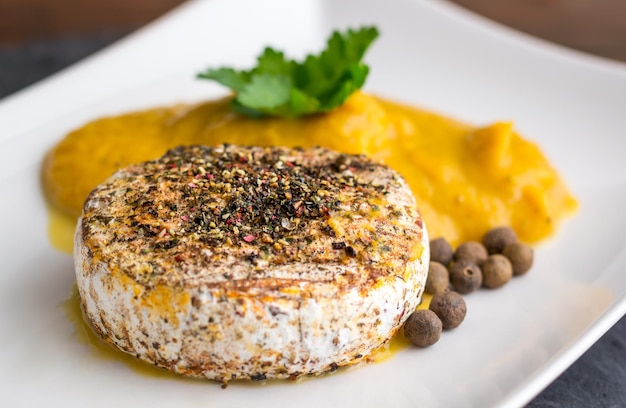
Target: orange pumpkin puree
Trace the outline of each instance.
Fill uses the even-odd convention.
[[[356,93],[341,107],[327,114],[297,119],[251,119],[234,114],[230,109],[228,98],[199,104],[161,108],[95,120],[70,133],[49,152],[43,165],[43,183],[46,194],[52,205],[75,218],[79,215],[88,193],[118,169],[131,163],[155,159],[174,146],[186,144],[215,144],[224,143],[258,145],[310,146],[319,145],[347,153],[363,153],[382,161],[404,175],[413,190],[431,237],[445,236],[453,245],[466,240],[479,240],[486,231],[495,226],[507,225],[513,227],[524,242],[536,242],[551,235],[564,217],[574,211],[578,204],[539,148],[516,133],[509,122],[496,123],[485,127],[467,125],[433,113],[389,101],[363,93]]]

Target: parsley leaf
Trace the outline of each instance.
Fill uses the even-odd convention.
[[[309,55],[301,62],[287,59],[283,53],[268,47],[257,59],[257,66],[250,70],[237,71],[231,68],[210,68],[199,74],[197,78],[214,80],[234,91],[233,107],[237,112],[254,117],[272,116],[295,117],[329,111],[343,104],[350,95],[362,87],[369,72],[369,67],[361,61],[368,48],[379,34],[375,27],[363,27],[357,30],[350,29],[343,33],[335,31],[328,40],[326,49],[318,55]]]

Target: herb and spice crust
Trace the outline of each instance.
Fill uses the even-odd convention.
[[[361,361],[391,338],[420,302],[429,260],[428,239],[421,217],[407,184],[398,173],[363,156],[341,154],[323,148],[301,149],[223,145],[214,147],[190,146],[172,149],[160,159],[123,168],[98,187],[88,197],[75,235],[75,262],[78,286],[87,320],[104,340],[143,360],[184,375],[202,377],[226,382],[235,379],[296,378],[303,375],[317,375]]]

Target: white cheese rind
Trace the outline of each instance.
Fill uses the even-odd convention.
[[[75,238],[75,264],[78,280],[78,288],[86,315],[96,331],[119,348],[145,361],[182,374],[200,375],[213,380],[280,378],[293,378],[303,375],[318,375],[341,366],[355,364],[368,356],[392,337],[420,302],[426,279],[429,259],[428,238],[425,228],[421,242],[425,249],[422,257],[408,264],[408,279],[404,280],[398,277],[391,283],[372,288],[365,293],[360,288],[345,292],[340,298],[328,297],[314,297],[300,298],[297,294],[278,297],[256,297],[253,293],[237,297],[225,297],[221,290],[199,286],[188,289],[189,299],[197,299],[177,314],[178,324],[151,317],[149,311],[133,298],[136,286],[125,284],[103,264],[94,259],[82,241],[80,221]],[[203,367],[199,372],[195,367]]]
[[[97,187],[88,197],[75,234],[75,265],[78,288],[87,319],[102,339],[143,360],[181,374],[225,381],[236,379],[295,378],[304,375],[317,375],[362,361],[391,338],[419,303],[425,283],[429,257],[429,243],[422,219],[409,188],[398,173],[363,156],[348,156],[322,148],[302,149],[225,146],[181,146],[154,161],[128,166]]]

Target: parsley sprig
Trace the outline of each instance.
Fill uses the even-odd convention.
[[[237,112],[255,117],[270,116],[295,117],[329,111],[343,104],[350,95],[363,86],[370,68],[361,61],[367,49],[379,34],[376,27],[363,27],[357,30],[350,29],[343,33],[335,31],[328,40],[326,49],[318,55],[308,55],[302,63],[286,58],[283,53],[268,47],[258,58],[256,67],[250,70],[238,71],[231,68],[210,68],[199,74],[198,78],[214,80],[233,90],[235,94],[232,105]]]

